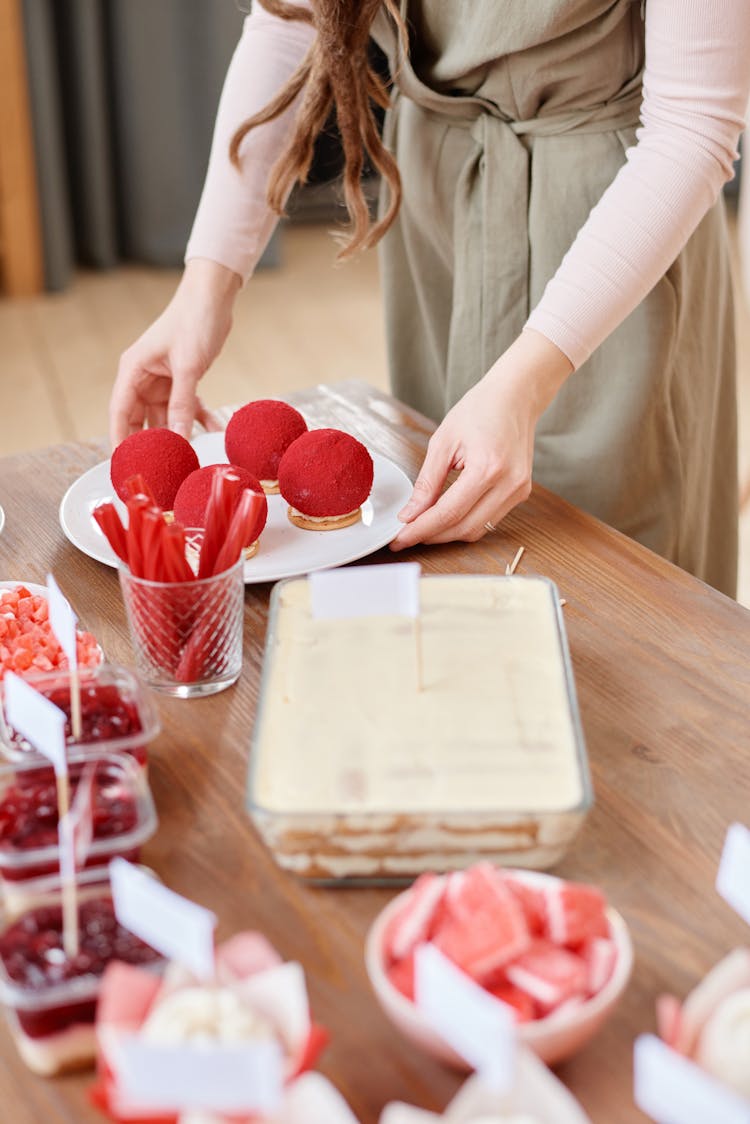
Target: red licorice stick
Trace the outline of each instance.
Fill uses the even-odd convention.
[[[152,491],[148,483],[143,475],[139,473],[128,478],[123,485],[123,490],[127,499],[137,495],[143,495],[147,497],[151,504],[155,504],[155,499]]]
[[[213,476],[209,501],[206,509],[205,530],[201,551],[198,575],[201,579],[212,575],[215,571],[215,562],[228,534],[237,495],[241,487],[239,477],[228,467],[219,471]]]
[[[97,506],[92,513],[94,518],[114,552],[121,561],[128,563],[128,548],[125,528],[113,503],[106,502]]]
[[[127,534],[128,554],[129,567],[133,575],[141,578],[145,577],[144,568],[143,541],[143,512],[152,506],[146,495],[136,495],[127,500],[129,519]]]
[[[183,527],[179,524],[165,525],[162,541],[163,553],[167,576],[166,580],[173,582],[188,582],[194,580],[195,576],[185,556],[185,536]]]
[[[235,510],[224,544],[220,550],[214,566],[214,574],[218,574],[229,568],[237,562],[244,547],[252,543],[257,535],[253,536],[254,530],[257,526],[265,498],[250,489],[245,489]]]
[[[143,510],[142,519],[143,576],[150,581],[169,581],[164,571],[162,544],[162,535],[165,528],[163,513],[161,509],[155,506]]]

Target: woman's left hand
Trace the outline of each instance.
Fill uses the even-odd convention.
[[[553,344],[535,331],[525,330],[484,377],[451,409],[430,440],[427,453],[411,498],[398,517],[406,524],[390,546],[395,552],[418,544],[477,540],[496,527],[508,512],[530,495],[535,430],[538,419],[572,369],[569,359]],[[443,492],[444,483],[450,470],[460,470],[458,478]]]

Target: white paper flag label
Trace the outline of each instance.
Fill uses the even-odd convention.
[[[485,1082],[496,1092],[503,1093],[513,1087],[515,1081],[516,1039],[515,1020],[509,1007],[480,987],[430,943],[418,946],[415,956],[415,999],[417,1006],[436,1032],[480,1074]]]
[[[389,615],[400,615],[414,617],[419,616],[419,581],[422,567],[417,563],[396,563],[350,568],[339,568],[309,574],[312,617],[334,619]]]
[[[51,627],[67,658],[70,670],[75,670],[77,665],[76,625],[77,619],[69,603],[60,589],[53,575],[49,573],[47,580],[49,619]]]
[[[166,957],[177,961],[202,980],[211,980],[214,975],[214,931],[216,923],[215,914],[168,889],[123,859],[117,858],[111,861],[109,867],[113,900],[116,917],[123,926]]]
[[[728,830],[716,880],[716,888],[718,892],[746,922],[750,925],[750,832],[743,824],[733,823]]]
[[[115,1062],[123,1108],[168,1112],[199,1110],[236,1114],[277,1114],[282,1098],[284,1058],[280,1044],[272,1040],[238,1045],[206,1043],[165,1046],[146,1041],[136,1036],[126,1036],[116,1045]]]
[[[7,672],[4,679],[4,703],[7,722],[12,728],[53,763],[57,776],[67,776],[67,761],[65,731],[66,714],[14,673]]]
[[[634,1051],[634,1095],[637,1106],[659,1124],[746,1124],[750,1124],[750,1104],[685,1057],[675,1052],[654,1035],[643,1035],[636,1039]]]

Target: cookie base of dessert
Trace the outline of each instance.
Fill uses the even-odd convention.
[[[19,1054],[26,1065],[32,1072],[40,1076],[49,1077],[80,1071],[92,1067],[96,1056],[96,1038],[94,1024],[75,1024],[62,1031],[37,1038],[29,1036],[20,1026],[14,1013],[9,1012],[10,1031]]]
[[[243,549],[243,557],[246,562],[257,554],[259,549],[259,538]]]
[[[315,531],[328,531],[338,529],[352,525],[361,519],[361,508],[338,517],[334,516],[326,519],[315,519],[309,518],[297,512],[289,505],[287,515],[290,522],[299,528]]]
[[[280,494],[279,482],[277,478],[276,480],[261,480],[259,481],[263,490],[266,495],[273,495]]]

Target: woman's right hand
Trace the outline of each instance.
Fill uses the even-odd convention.
[[[113,448],[126,437],[144,426],[166,426],[189,439],[195,419],[210,428],[218,428],[196,394],[198,381],[218,355],[231,328],[234,300],[241,286],[241,278],[228,268],[207,259],[191,259],[187,264],[176,293],[163,313],[121,357],[110,403],[110,437]]]

